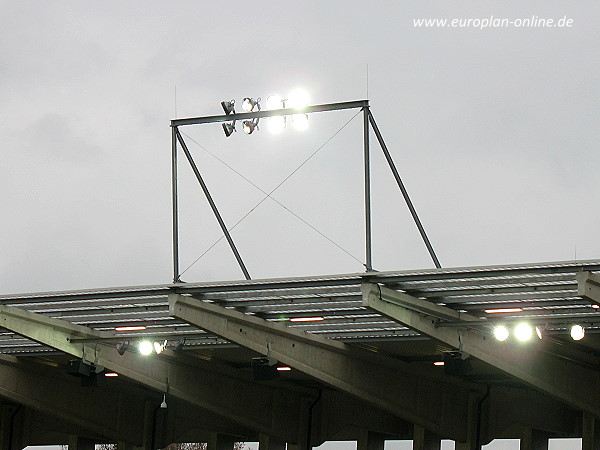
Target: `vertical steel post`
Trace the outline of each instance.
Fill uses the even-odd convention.
[[[177,129],[176,132],[176,137],[179,142],[190,165],[204,193],[217,220],[242,271],[247,281],[251,279],[250,275],[237,249],[229,231],[226,226],[210,193],[207,186],[200,173],[185,142]]]
[[[415,223],[434,263],[437,269],[442,267],[429,240],[423,226],[411,201],[407,191],[401,179],[391,155],[375,122],[373,115],[368,111],[368,117],[374,132],[391,170],[401,192],[409,209]]]
[[[172,129],[172,221],[173,233],[172,237],[173,241],[172,243],[173,247],[173,283],[179,282],[179,269],[178,226],[178,195],[177,188],[178,190],[177,171],[177,134],[178,132],[177,127],[173,126]]]
[[[371,203],[370,168],[369,132],[369,107],[363,107],[363,135],[364,157],[364,168],[365,212],[365,236],[366,258],[366,262],[365,266],[367,271],[372,271],[372,243],[371,220]]]

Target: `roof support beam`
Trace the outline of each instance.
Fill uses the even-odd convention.
[[[135,352],[128,351],[122,356],[111,346],[100,343],[72,342],[72,339],[105,337],[106,333],[101,333],[89,328],[4,305],[0,305],[0,326],[28,338],[96,365],[104,367],[156,390],[187,401],[201,408],[234,421],[250,429],[290,440],[296,439],[299,420],[298,414],[302,400],[301,395],[295,391],[267,386],[235,377],[212,364],[209,371],[199,362],[192,362],[172,351],[164,351],[160,356],[144,357]]]
[[[463,440],[466,435],[467,398],[470,387],[466,384],[412,367],[407,363],[358,349],[343,343],[305,332],[196,299],[172,293],[169,297],[170,314],[235,343],[278,360],[319,380],[406,420],[432,430],[438,435]]]
[[[363,286],[363,304],[395,321],[467,353],[509,374],[573,407],[600,417],[600,405],[592,393],[600,390],[600,372],[566,359],[555,356],[547,352],[552,343],[545,341],[533,341],[525,345],[512,342],[497,342],[490,335],[468,328],[468,321],[464,327],[438,327],[436,318],[420,313],[403,306],[406,295],[385,287],[366,282]]]
[[[578,272],[576,275],[578,286],[578,295],[590,301],[595,304],[600,305],[600,274],[593,273],[586,271],[582,272]]]

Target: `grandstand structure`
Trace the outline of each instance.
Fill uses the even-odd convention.
[[[259,441],[260,450],[309,449],[327,441],[356,440],[359,450],[382,450],[385,440],[412,440],[414,450],[439,449],[443,439],[455,440],[456,450],[475,450],[496,438],[518,438],[524,450],[546,449],[550,438],[581,437],[584,450],[600,449],[600,402],[600,260],[452,268],[432,269],[378,272],[370,267],[370,230],[367,226],[367,271],[362,273],[215,282],[180,282],[179,277],[176,233],[174,237],[174,282],[170,284],[0,295],[0,447],[13,450],[28,445],[69,444],[70,448],[86,450],[98,443],[118,443],[120,449],[158,449],[175,442],[208,442],[208,450],[227,450],[237,441]],[[172,121],[174,151],[183,141],[176,129],[197,119]],[[365,113],[365,134],[374,123],[365,102],[355,102]],[[239,119],[274,115],[272,111],[239,114]],[[205,123],[232,121],[232,114],[213,117]],[[531,335],[514,334],[517,324],[528,328]],[[584,335],[572,335],[572,326],[578,325]],[[501,325],[509,332],[505,337],[495,333]],[[174,232],[177,228],[176,199],[174,195]],[[139,351],[142,343],[148,343],[149,351]]]

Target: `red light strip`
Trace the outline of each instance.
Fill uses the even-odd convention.
[[[491,314],[500,313],[509,313],[522,312],[522,308],[499,308],[497,309],[489,309],[485,310],[485,313]]]
[[[325,319],[322,317],[297,317],[295,318],[291,318],[290,321],[293,322],[302,322],[321,321]]]
[[[145,330],[146,328],[146,326],[123,326],[119,327],[117,327],[116,326],[115,331],[132,331]]]

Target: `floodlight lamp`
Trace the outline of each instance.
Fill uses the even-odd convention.
[[[515,336],[518,340],[523,342],[528,340],[532,337],[533,333],[533,331],[532,327],[528,324],[523,322],[524,323],[520,323],[515,327],[514,332]]]
[[[285,129],[286,125],[286,117],[284,116],[274,116],[269,118],[268,122],[268,126],[269,130],[270,131],[274,134],[276,134],[280,133]]]
[[[260,111],[260,101],[261,99],[259,98],[255,100],[252,98],[247,97],[243,99],[242,105],[242,109],[246,112]]]
[[[266,107],[268,110],[281,109],[285,108],[285,104],[286,100],[281,97],[282,96],[275,94],[271,94],[273,95],[268,96],[266,100]]]
[[[231,122],[226,122],[222,124],[223,129],[226,136],[227,137],[229,137],[232,133],[237,131],[235,127],[235,121]]]
[[[138,345],[138,350],[141,355],[145,356],[149,356],[153,351],[154,350],[153,343],[149,341],[143,340],[145,341],[140,341]]]
[[[222,100],[221,105],[226,115],[228,115],[234,113],[235,113],[235,107],[234,109],[235,100],[231,99],[233,100],[227,101],[223,101]]]
[[[494,327],[493,332],[495,339],[502,342],[509,338],[509,332],[506,326],[502,325],[497,325],[499,326]]]
[[[543,331],[542,327],[538,326],[536,326],[535,329],[536,334],[539,339],[542,340],[543,338]]]
[[[583,326],[576,324],[572,326],[570,330],[570,334],[573,340],[578,341],[583,339],[585,335],[585,331],[583,327]]]
[[[129,344],[128,342],[120,342],[116,344],[116,349],[119,354],[122,355],[127,351]]]
[[[292,91],[288,97],[288,107],[296,109],[302,109],[308,106],[309,98],[308,94],[305,90],[301,89],[297,89]]]
[[[245,120],[242,122],[243,130],[246,134],[250,134],[256,130],[258,130],[258,118],[250,120]]]
[[[293,115],[292,116],[292,123],[295,129],[301,131],[303,131],[307,129],[309,125],[308,119],[308,115],[306,114],[295,114]]]
[[[164,350],[165,349],[167,344],[167,340],[165,340],[162,344],[159,342],[153,342],[153,344],[154,350],[156,354],[161,354]]]

